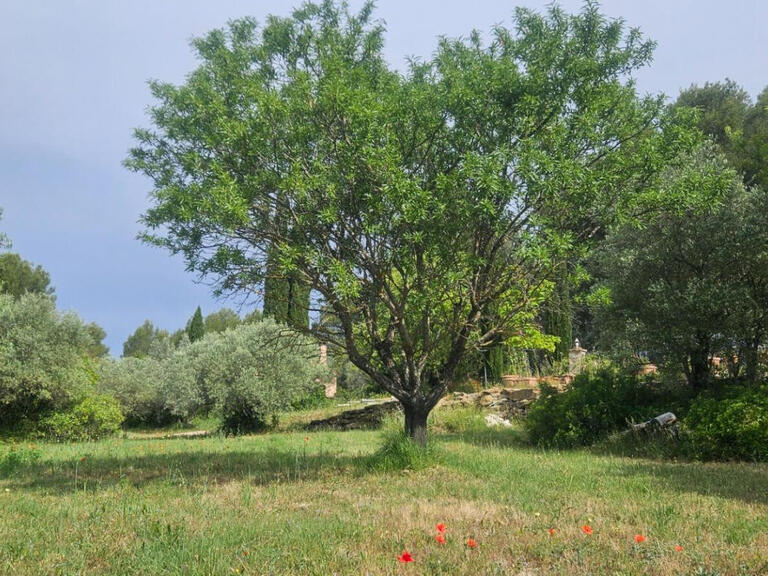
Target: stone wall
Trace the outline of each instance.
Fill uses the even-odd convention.
[[[454,392],[441,399],[439,406],[452,407],[475,407],[496,412],[508,418],[523,416],[526,412],[529,405],[539,396],[538,388],[508,388],[494,387],[475,393]]]

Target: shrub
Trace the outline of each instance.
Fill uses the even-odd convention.
[[[95,382],[86,357],[88,349],[93,346],[93,339],[87,328],[75,314],[59,314],[51,297],[41,294],[26,294],[17,298],[0,293],[0,420],[4,427],[11,428],[25,420],[36,421],[43,413],[64,408],[85,395]]]
[[[64,441],[71,440],[79,441],[88,440],[98,440],[117,433],[124,418],[119,403],[115,398],[105,395],[90,395],[67,411],[55,413],[43,419],[40,426],[42,434],[47,438]]]
[[[719,398],[713,393],[704,394],[693,402],[684,422],[689,433],[691,448],[695,457],[703,459],[719,459],[723,460],[740,459],[759,461],[768,461],[768,383],[758,386],[729,388],[725,390]]]
[[[318,347],[315,342],[267,319],[259,323],[245,324],[221,334],[203,339],[188,348],[201,347],[200,360],[208,368],[205,377],[199,380],[209,393],[222,417],[222,429],[228,433],[239,433],[263,430],[270,425],[280,411],[286,410],[323,387],[316,381],[327,377],[326,369],[318,363]]]
[[[564,448],[590,445],[617,430],[625,427],[630,419],[644,420],[656,415],[659,403],[658,395],[645,383],[641,382],[633,375],[609,369],[601,369],[593,373],[579,374],[566,390],[561,392],[544,384],[541,385],[541,396],[531,407],[525,420],[525,426],[532,442],[540,446]]]
[[[324,388],[318,382],[327,377],[327,371],[318,363],[318,347],[315,342],[269,320],[244,324],[219,333],[209,334],[195,342],[179,348],[166,358],[128,358],[105,362],[100,373],[101,390],[118,398],[130,424],[163,424],[173,421],[189,421],[193,418],[213,411],[223,419],[222,427],[228,433],[254,432],[268,428],[279,411],[320,401]]]
[[[99,380],[99,390],[117,399],[124,414],[126,423],[130,425],[161,425],[169,423],[175,419],[167,405],[166,390],[167,375],[164,370],[166,361],[148,357],[142,358],[126,357],[119,360],[106,360],[100,365]]]

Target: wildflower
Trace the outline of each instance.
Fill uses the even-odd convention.
[[[438,534],[435,536],[435,540],[440,544],[445,544],[446,541],[444,536],[442,534]]]
[[[682,552],[683,548],[681,545],[677,545],[676,544],[675,549],[677,552]]]
[[[646,537],[641,534],[637,534],[634,538],[635,542],[639,544],[645,542],[646,538]]]
[[[581,528],[582,532],[587,535],[592,535],[593,533],[593,529],[588,525],[583,525]]]
[[[246,557],[250,556],[249,555],[249,551],[248,550],[244,550],[243,552],[243,556]]]
[[[472,549],[476,548],[477,544],[472,538],[468,538],[467,542],[467,546]]]
[[[534,516],[538,518],[541,515],[540,512],[536,512],[535,511]]]
[[[438,523],[436,526],[437,531],[441,534],[444,534],[446,529],[446,527],[444,523]]]
[[[556,534],[556,529],[554,528],[550,528],[549,527],[548,532],[551,535],[549,536],[554,536],[555,532]]]
[[[305,437],[304,440],[305,442],[309,442],[310,438],[309,437]]]
[[[404,551],[399,557],[398,555],[398,560],[403,563],[407,563],[415,561],[414,560],[410,553],[408,551]]]

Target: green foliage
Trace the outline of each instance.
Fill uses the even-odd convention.
[[[751,186],[758,186],[768,192],[768,87],[762,91],[754,105],[747,113],[744,124],[742,141],[740,149],[741,160],[740,167],[743,172],[745,183]]]
[[[57,412],[46,417],[41,422],[39,428],[42,435],[49,439],[64,441],[96,441],[114,435],[119,431],[124,418],[118,400],[108,395],[90,395],[65,412]]]
[[[53,410],[65,409],[86,394],[93,384],[94,375],[89,362],[85,359],[94,343],[89,330],[75,314],[59,313],[50,297],[42,294],[24,294],[17,298],[3,293],[0,297],[0,422],[5,426],[13,426],[24,420],[34,421],[41,413]]]
[[[204,333],[219,333],[235,327],[239,326],[243,321],[237,313],[228,308],[223,308],[218,311],[207,315],[204,320]]]
[[[20,468],[33,466],[40,461],[41,453],[40,449],[30,446],[20,446],[16,445],[6,452],[0,452],[0,477],[5,476],[9,476]]]
[[[50,284],[50,275],[40,266],[35,266],[14,253],[0,254],[0,293],[10,294],[17,297],[27,293],[43,294],[53,296],[55,290]],[[2,246],[2,236],[0,236],[0,249]]]
[[[651,60],[653,44],[617,20],[607,20],[591,2],[573,16],[552,5],[544,14],[518,8],[512,28],[495,27],[486,43],[477,32],[456,40],[443,38],[429,61],[412,60],[404,74],[389,67],[383,53],[383,26],[373,18],[372,3],[353,15],[345,3],[308,3],[288,17],[270,17],[262,28],[251,19],[238,20],[193,42],[200,64],[180,86],[152,81],[151,129],[139,130],[127,166],[153,179],[152,206],[144,216],[145,240],[183,255],[188,268],[217,281],[217,292],[254,292],[267,278],[295,279],[299,286],[310,286],[337,319],[350,360],[415,413],[427,414],[442,396],[467,351],[519,332],[535,331],[536,303],[541,301],[554,267],[574,253],[576,242],[656,201],[655,176],[680,147],[689,148],[695,139],[685,125],[664,116],[663,99],[638,97],[631,75]],[[339,331],[322,333],[323,339],[340,341]]]
[[[161,424],[173,421],[188,421],[195,417],[213,412],[222,419],[222,428],[229,433],[241,433],[261,430],[269,426],[277,413],[305,403],[322,392],[323,387],[315,381],[328,376],[317,360],[317,346],[313,341],[269,320],[248,324],[243,324],[220,333],[211,333],[199,340],[174,350],[165,357],[126,358],[117,361],[108,361],[103,364],[100,376],[100,388],[118,399],[130,424]]]
[[[456,434],[474,433],[478,434],[487,431],[488,427],[485,422],[484,417],[486,413],[479,409],[474,407],[461,407],[459,408],[443,408],[432,413],[429,424],[433,430]]]
[[[102,327],[95,323],[88,323],[85,327],[91,338],[91,342],[87,348],[87,355],[94,359],[106,357],[109,353],[109,347],[104,344],[103,341],[106,336],[106,332]]]
[[[190,342],[193,343],[203,338],[205,334],[205,325],[200,307],[198,306],[188,323],[186,328],[186,332]]]
[[[546,385],[541,385],[541,396],[531,407],[525,419],[525,425],[531,441],[538,446],[565,448],[591,445],[613,432],[626,427],[629,419],[644,420],[657,415],[655,406],[659,405],[659,395],[632,374],[623,373],[610,369],[602,369],[592,373],[579,374],[565,391],[560,392]]]
[[[381,471],[422,470],[433,466],[439,462],[440,452],[434,443],[421,446],[415,442],[401,430],[391,427],[381,432],[382,442],[380,447],[369,459],[369,464],[373,469]]]
[[[699,129],[712,138],[714,142],[722,148],[733,167],[740,168],[742,163],[739,148],[739,142],[742,137],[745,118],[751,106],[750,98],[747,92],[733,81],[727,79],[723,82],[705,83],[704,87],[693,85],[687,89],[682,91],[674,106],[693,108],[697,110],[696,122]]]
[[[201,351],[199,362],[210,367],[201,384],[208,390],[222,419],[222,428],[229,433],[241,433],[261,430],[270,425],[277,414],[322,388],[315,380],[327,376],[317,360],[318,350],[315,342],[290,331],[283,326],[266,319],[259,323],[243,326],[211,339],[204,339],[206,349]]]
[[[705,459],[768,461],[768,384],[762,384],[745,387],[729,387],[720,395],[711,393],[702,395],[693,402],[684,422],[689,433],[692,453],[695,457]]]
[[[284,324],[300,329],[306,329],[309,325],[310,289],[306,283],[302,283],[300,276],[289,271],[281,271],[277,251],[271,249],[273,256],[268,259],[266,275],[264,282],[263,314],[267,317],[272,317],[276,322]]]
[[[141,358],[153,355],[162,355],[159,351],[166,347],[166,342],[169,338],[168,332],[154,327],[150,320],[144,320],[146,321],[133,332],[123,344],[123,357],[132,357]]]
[[[667,196],[639,225],[626,225],[613,230],[596,254],[598,274],[603,280],[601,287],[609,287],[610,304],[599,311],[605,348],[628,340],[635,349],[651,351],[684,373],[693,388],[703,388],[709,380],[710,358],[718,343],[716,339],[728,334],[743,297],[743,281],[733,265],[753,247],[738,236],[747,229],[738,216],[745,192],[737,174],[728,168],[723,157],[712,147],[706,146],[682,158],[665,172],[662,188]]]
[[[169,379],[165,361],[149,357],[139,358],[129,356],[118,360],[106,359],[99,364],[99,390],[117,399],[124,414],[126,425],[160,425],[169,423],[176,419],[168,406],[164,388]]]

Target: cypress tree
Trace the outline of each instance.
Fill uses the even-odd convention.
[[[267,262],[267,272],[264,284],[264,302],[263,311],[264,317],[271,317],[277,322],[300,328],[309,328],[309,305],[310,291],[309,287],[301,283],[297,277],[291,274],[283,274],[279,269],[279,264],[270,252]]]
[[[190,342],[194,342],[202,338],[205,333],[205,328],[201,308],[198,306],[194,314],[190,320],[187,327],[187,334]]]

